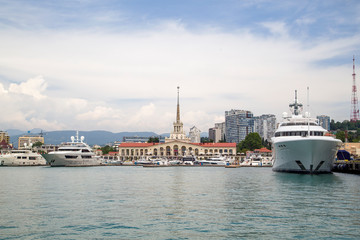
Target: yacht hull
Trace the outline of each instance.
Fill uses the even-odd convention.
[[[50,154],[43,154],[43,156],[48,164],[52,167],[80,167],[93,166],[97,166],[104,165],[100,158],[95,157],[89,158],[81,158],[80,156],[76,158],[67,159],[65,155],[66,154],[54,154],[48,153]]]
[[[274,157],[274,161],[272,170],[276,172],[282,172],[305,173],[310,174],[331,173],[331,171],[336,154],[341,145],[341,141],[330,137],[302,137],[285,137],[281,139],[277,138],[273,139]]]

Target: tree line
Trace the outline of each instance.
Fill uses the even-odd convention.
[[[336,138],[342,140],[344,143],[347,139],[348,142],[359,142],[360,138],[360,121],[350,121],[346,120],[342,122],[331,120],[330,125],[330,131],[335,132]]]

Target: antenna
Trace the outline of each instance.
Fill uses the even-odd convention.
[[[351,102],[351,111],[350,120],[351,122],[355,122],[359,120],[359,114],[358,101],[357,94],[356,81],[355,76],[356,78],[355,69],[355,58],[353,55],[353,75],[352,73],[353,79],[352,93]]]

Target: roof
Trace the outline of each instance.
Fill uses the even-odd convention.
[[[121,147],[147,147],[159,144],[157,143],[139,143],[129,142],[126,142],[122,143],[118,146]]]
[[[260,149],[255,149],[254,152],[267,153],[273,152],[272,151],[264,147]]]
[[[221,148],[228,147],[236,147],[236,143],[186,143],[186,144],[197,145],[195,146],[206,147],[223,147]],[[156,145],[165,145],[169,143],[122,143],[118,146],[121,148],[122,147],[148,147]],[[181,144],[184,144],[183,142],[179,142],[179,146]],[[175,142],[171,142],[171,144],[173,143]]]

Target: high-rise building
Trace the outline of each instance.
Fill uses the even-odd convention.
[[[229,111],[225,111],[225,121],[226,129],[225,134],[226,142],[233,142],[238,143],[245,139],[246,136],[250,133],[254,131],[254,125],[253,114],[251,111],[241,110],[235,110],[233,109]]]
[[[225,138],[226,126],[225,122],[221,122],[223,123],[215,123],[215,128],[218,128],[220,131],[220,136],[221,134],[220,140],[224,142],[226,140]]]
[[[259,134],[262,139],[269,141],[267,142],[269,142],[274,135],[276,128],[276,119],[275,115],[271,114],[263,114],[263,115],[255,117],[254,118],[254,132],[260,133]]]
[[[325,129],[329,131],[330,129],[330,117],[325,115],[320,115],[322,116],[317,116],[317,118],[319,121],[319,125],[323,127]]]
[[[221,139],[221,130],[219,128],[213,127],[215,128],[210,128],[209,131],[209,140],[211,140],[215,143],[218,143]]]
[[[190,129],[189,135],[190,141],[190,142],[195,143],[200,143],[201,141],[200,135],[201,131],[202,130],[200,130],[194,126],[191,128]]]

